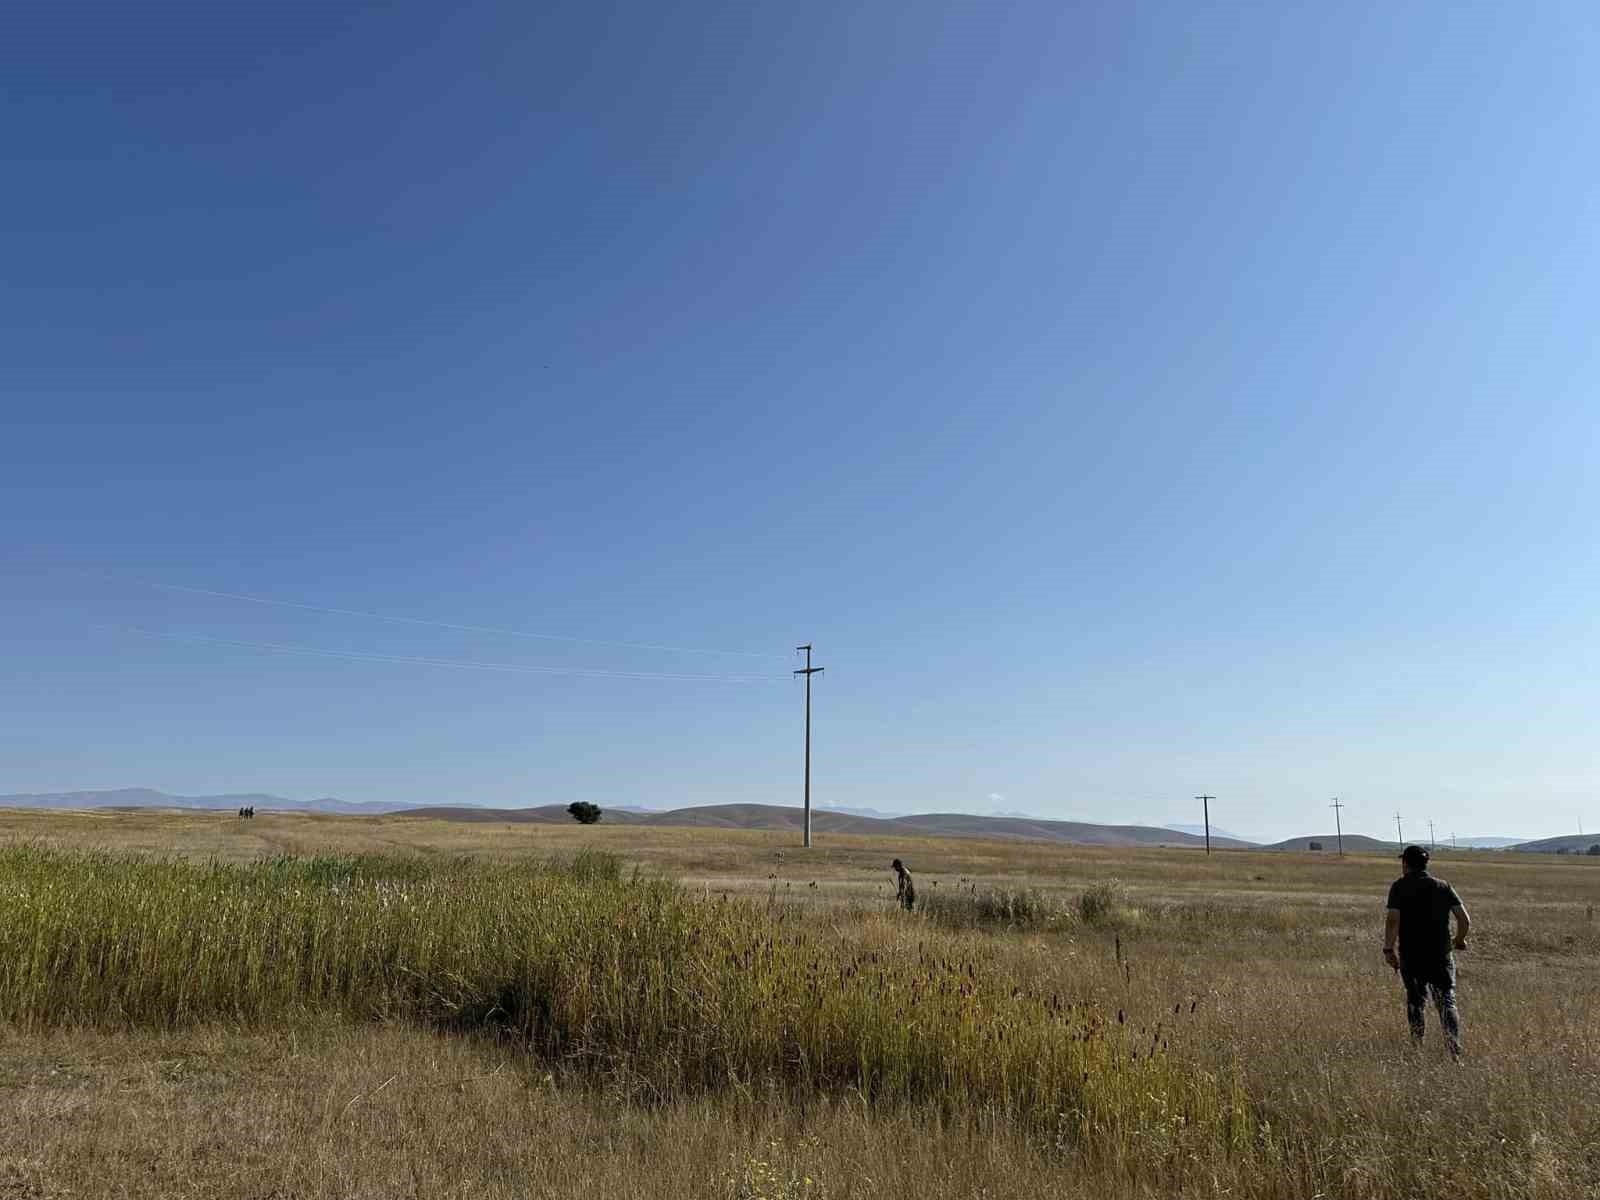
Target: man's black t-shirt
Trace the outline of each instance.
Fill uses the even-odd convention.
[[[1435,878],[1424,870],[1396,879],[1389,891],[1386,908],[1400,912],[1399,951],[1402,962],[1410,966],[1420,966],[1450,960],[1451,954],[1450,912],[1462,903],[1451,886],[1444,880]]]

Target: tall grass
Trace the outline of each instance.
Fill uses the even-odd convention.
[[[919,900],[918,909],[927,919],[944,928],[957,929],[992,929],[1042,931],[1063,927],[1073,921],[1073,914],[1046,894],[1034,888],[1013,888],[1001,886],[980,887],[977,883],[966,883],[944,889],[929,889]]]
[[[1132,1032],[1115,1013],[1014,986],[996,962],[952,939],[896,937],[870,948],[806,925],[793,910],[745,902],[702,900],[667,882],[624,879],[617,860],[601,854],[531,866],[374,857],[283,859],[242,866],[141,859],[13,845],[0,853],[0,1022],[31,1029],[68,1025],[172,1028],[211,1021],[256,1025],[317,1011],[469,1028],[489,1023],[515,1031],[537,1053],[576,1070],[614,1075],[661,1096],[730,1088],[851,1091],[863,1098],[1003,1114],[1091,1152],[1130,1156],[1147,1165],[1252,1151],[1257,1133],[1243,1094],[1230,1081],[1166,1055],[1159,1030]]]

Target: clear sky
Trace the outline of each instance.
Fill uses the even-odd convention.
[[[0,792],[129,786],[446,803],[799,803],[801,710],[792,646],[816,643],[815,798],[835,804],[1160,823],[1197,820],[1200,791],[1223,827],[1261,836],[1319,831],[1342,795],[1348,830],[1420,832],[1542,835],[1600,827],[1595,729],[1600,706],[1597,369],[1600,40],[1590,4],[803,3],[118,4],[65,2],[15,12],[0,47],[5,184],[0,189]],[[180,587],[418,619],[409,623],[223,598]]]

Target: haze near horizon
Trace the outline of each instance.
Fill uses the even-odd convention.
[[[816,644],[814,798],[831,805],[1162,825],[1199,821],[1196,793],[1214,793],[1213,821],[1264,840],[1329,829],[1336,795],[1351,833],[1425,829],[1534,837],[1594,828],[1597,589],[1593,190],[1595,27],[1579,5],[1232,10],[1175,5],[664,6],[488,3],[260,9],[85,3],[30,10],[0,51],[12,101],[0,118],[13,166],[0,206],[9,264],[1,283],[0,571],[0,794],[126,787],[414,802],[799,803],[800,707],[793,646]]]

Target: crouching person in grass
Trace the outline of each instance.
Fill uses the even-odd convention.
[[[1464,950],[1472,921],[1451,884],[1428,873],[1429,851],[1418,845],[1409,845],[1401,855],[1404,875],[1392,884],[1388,894],[1383,950],[1385,961],[1400,974],[1405,987],[1407,1014],[1413,1040],[1420,1043],[1424,1035],[1424,1010],[1430,990],[1452,1057],[1459,1058],[1462,1050],[1460,1028],[1455,996],[1456,974],[1452,950]],[[1456,932],[1452,943],[1450,916],[1455,915]]]
[[[899,905],[907,911],[913,911],[915,904],[915,891],[911,873],[897,857],[892,862],[891,866],[897,877],[897,886],[896,897]]]

